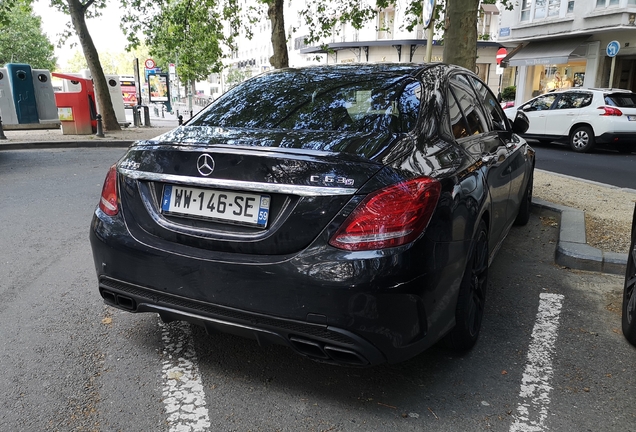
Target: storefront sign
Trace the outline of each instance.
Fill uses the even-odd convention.
[[[516,60],[514,66],[527,66],[542,65],[563,64],[568,62],[568,57],[545,57],[547,58],[524,59],[520,60]]]

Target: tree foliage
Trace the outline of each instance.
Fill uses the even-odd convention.
[[[143,45],[129,52],[100,51],[99,55],[104,73],[108,75],[133,76],[134,72],[133,64],[135,58],[140,59],[144,59],[149,57],[149,52],[147,46]],[[86,60],[81,51],[75,50],[72,55],[68,60],[66,65],[63,69],[64,72],[71,73],[77,72],[88,67]]]
[[[36,69],[42,69],[55,70],[56,64],[56,59],[54,55],[54,47],[42,30],[40,17],[34,15],[32,8],[27,2],[20,1],[13,4],[7,9],[0,33],[0,65],[8,63],[25,63]]]
[[[224,23],[233,24],[231,9],[237,7],[235,0],[228,1],[226,6],[222,7],[217,0],[121,0],[123,6],[133,12],[125,17],[122,25],[127,35],[131,47],[138,46],[140,42],[139,33],[150,48],[150,54],[160,66],[166,67],[168,63],[175,63],[178,76],[184,81],[204,80],[211,73],[222,70],[223,43],[231,43],[232,38],[224,33]]]

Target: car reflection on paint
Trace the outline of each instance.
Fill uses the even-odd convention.
[[[632,344],[636,346],[636,209],[635,207],[632,224],[631,243],[628,253],[628,257],[625,278],[622,311],[622,330],[627,340]]]
[[[483,315],[489,265],[512,225],[528,222],[532,195],[534,152],[518,134],[528,127],[523,113],[509,123],[490,89],[468,70],[446,65],[384,64],[334,66],[279,70],[253,78],[232,89],[183,126],[153,140],[135,143],[107,175],[99,205],[94,214],[90,236],[101,295],[107,304],[132,312],[157,312],[164,321],[185,320],[219,331],[254,338],[262,345],[280,343],[313,360],[359,366],[408,360],[442,338],[456,350],[467,351],[477,342]]]

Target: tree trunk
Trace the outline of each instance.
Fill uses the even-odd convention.
[[[103,126],[105,130],[121,130],[114,111],[107,82],[106,81],[96,48],[88,31],[85,19],[85,9],[80,0],[67,0],[72,24],[75,31],[78,36],[85,58],[93,80],[99,111],[102,116]]]
[[[284,0],[271,0],[268,4],[268,16],[271,22],[271,30],[272,28],[271,38],[273,49],[273,55],[270,59],[270,62],[273,67],[277,69],[287,67],[289,66],[289,62],[286,37],[285,33],[284,14]]]
[[[446,20],[445,25],[443,59],[445,63],[453,64],[462,66],[472,71],[476,71],[477,45],[477,36],[476,19],[478,11],[479,0],[447,0],[446,7]]]

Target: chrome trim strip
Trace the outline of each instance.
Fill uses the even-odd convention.
[[[288,194],[302,196],[322,196],[345,195],[352,195],[358,190],[354,188],[326,187],[300,185],[295,185],[271,183],[251,182],[209,178],[203,178],[137,171],[118,167],[118,172],[128,177],[136,180],[155,181],[176,184],[210,187],[219,187],[236,190],[241,190],[268,193],[275,193]]]

